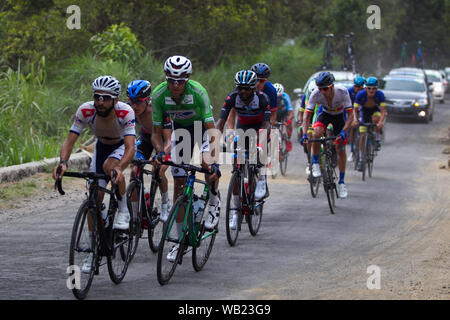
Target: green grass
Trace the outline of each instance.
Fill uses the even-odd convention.
[[[9,185],[10,186],[0,186],[0,200],[6,201],[10,201],[13,200],[18,197],[27,197],[33,194],[36,189],[38,186],[36,182],[34,181],[29,181],[25,182],[21,182]]]
[[[75,56],[66,61],[57,64],[49,65],[43,59],[39,65],[29,66],[26,72],[22,70],[14,71],[10,69],[0,74],[0,153],[0,167],[34,161],[58,156],[63,141],[67,134],[78,106],[92,98],[91,83],[99,75],[113,75],[122,83],[122,91],[121,100],[126,100],[125,90],[128,83],[135,79],[146,79],[152,82],[153,89],[164,80],[163,67],[164,60],[154,59],[149,53],[132,64],[115,62],[96,57],[91,54],[81,56]],[[237,71],[250,68],[254,63],[265,62],[271,67],[272,73],[270,79],[271,83],[279,82],[284,85],[286,92],[291,93],[294,88],[303,86],[309,75],[313,73],[320,63],[321,49],[306,49],[299,42],[292,46],[276,45],[271,46],[263,53],[245,57],[226,57],[221,64],[208,70],[197,69],[194,64],[192,79],[199,81],[207,90],[212,104],[215,118],[219,116],[221,107],[228,93],[234,90],[234,76]],[[75,147],[88,138],[90,130],[86,130]]]

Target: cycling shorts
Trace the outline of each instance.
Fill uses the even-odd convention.
[[[183,126],[175,122],[173,124],[174,133],[173,131],[172,135],[172,139],[171,158],[173,162],[178,163],[189,163],[193,156],[194,147],[196,143],[198,144],[200,149],[200,153],[209,152],[209,138],[204,135],[206,128],[202,122],[201,128],[202,128],[200,141],[196,141],[195,130],[195,124],[188,126]],[[184,169],[173,167],[171,169],[173,178],[178,178],[187,177],[187,173]],[[190,151],[190,157],[189,161],[183,161],[184,151],[186,150],[185,147]],[[189,133],[189,138],[188,142],[183,140],[188,137],[182,133],[182,128],[188,131],[183,133]],[[179,135],[177,138],[177,133]]]
[[[344,113],[339,114],[335,115],[332,115],[325,112],[322,112],[318,117],[316,122],[314,123],[313,128],[320,127],[322,127],[325,131],[329,124],[332,124],[333,128],[333,133],[336,137],[339,134],[344,127],[345,123],[344,117]]]

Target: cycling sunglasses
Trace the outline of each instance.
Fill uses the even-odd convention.
[[[379,88],[375,87],[371,87],[373,86],[369,87],[366,87],[367,90],[376,90]]]
[[[139,104],[145,101],[146,100],[145,96],[144,98],[140,98],[130,99],[128,100],[132,103],[130,104]]]
[[[237,87],[237,91],[243,91],[241,90],[246,91],[251,91],[252,89],[252,87],[246,86],[237,86],[236,89]]]
[[[322,91],[329,91],[327,90],[331,89],[332,85],[330,85],[326,87],[319,87],[319,90]]]
[[[188,81],[190,79],[188,78],[178,78],[166,77],[166,81],[170,84],[176,84],[181,85]]]
[[[117,97],[105,94],[95,94],[94,93],[93,98],[98,101],[108,102]]]

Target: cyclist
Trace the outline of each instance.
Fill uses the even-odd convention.
[[[151,156],[154,149],[151,139],[151,134],[153,129],[152,114],[152,108],[150,100],[151,84],[148,80],[135,80],[130,82],[127,88],[127,95],[129,99],[128,104],[131,105],[135,113],[137,122],[140,124],[140,131],[139,138],[136,143],[136,153],[135,158],[139,159],[148,160]],[[167,219],[169,211],[170,201],[168,191],[168,181],[165,173],[168,167],[165,165],[160,167],[160,174],[161,182],[159,186],[162,200],[161,209],[162,210],[160,218],[163,222]],[[169,116],[165,113],[163,124],[164,152],[169,153],[170,151],[170,146],[172,130],[172,123]],[[131,179],[135,176],[137,167],[133,165],[131,167]],[[137,202],[132,204],[133,206],[137,206]]]
[[[359,75],[354,78],[354,85],[350,88],[348,90],[351,99],[352,105],[354,104],[357,93],[364,89],[365,80],[363,76]],[[357,128],[356,124],[349,129],[349,139],[351,151],[348,157],[347,161],[353,161],[354,143],[355,135],[354,131],[356,127]]]
[[[294,113],[292,103],[290,97],[284,90],[284,86],[279,83],[275,83],[274,86],[277,92],[277,104],[278,106],[276,116],[276,122],[282,122],[286,121],[287,123],[286,130],[287,128],[288,139],[286,147],[288,152],[292,150],[292,144],[290,140],[292,133],[292,120],[294,117]]]
[[[384,93],[378,89],[379,84],[377,78],[373,77],[366,78],[366,88],[357,94],[354,105],[355,112],[354,113],[354,122],[358,127],[359,121],[365,123],[376,123],[377,127],[375,128],[376,134],[376,150],[379,151],[381,147],[381,132],[386,114],[386,106]],[[360,139],[359,144],[360,160],[357,165],[357,170],[361,171],[361,161],[362,157],[364,136],[367,128],[363,126],[360,126]],[[358,110],[360,113],[358,122]]]
[[[222,132],[228,117],[231,110],[235,109],[238,116],[237,123],[237,129],[241,129],[245,132],[253,129],[255,133],[262,129],[270,130],[270,117],[271,115],[269,103],[266,95],[256,90],[257,76],[252,70],[241,70],[235,74],[234,82],[236,86],[236,90],[228,95],[222,108],[220,116],[216,126],[218,130]],[[255,199],[258,200],[268,196],[267,188],[265,188],[266,180],[265,176],[260,171],[257,186],[255,192]],[[232,207],[236,208],[239,207],[239,196],[234,188],[232,198]],[[236,229],[238,215],[234,212],[230,225],[231,229]],[[252,153],[252,150],[249,150],[250,144],[245,141],[245,149]],[[260,145],[264,141],[259,141]]]
[[[258,78],[258,81],[256,85],[256,91],[264,92],[268,96],[269,102],[271,109],[271,120],[270,120],[272,127],[274,124],[276,119],[277,103],[278,99],[277,98],[277,92],[275,88],[272,84],[268,79],[271,73],[270,67],[264,63],[256,63],[251,67],[251,71],[255,72]],[[228,120],[228,128],[233,129],[235,125],[236,117],[234,108],[230,113]]]
[[[121,230],[129,229],[129,214],[125,195],[126,189],[126,184],[123,172],[130,162],[134,155],[135,149],[135,115],[133,110],[128,104],[118,101],[121,91],[120,81],[111,76],[101,76],[92,81],[93,100],[82,104],[78,109],[68,135],[62,146],[60,154],[60,164],[53,171],[53,179],[57,178],[56,174],[57,168],[61,168],[60,178],[67,169],[68,161],[75,143],[85,126],[88,125],[97,139],[89,171],[112,176],[113,169],[118,173],[115,183],[118,183],[119,192],[122,197],[114,223],[113,228]],[[100,186],[106,187],[107,182],[100,179]],[[99,194],[100,202],[103,198],[103,194]]]
[[[340,175],[338,186],[338,194],[340,198],[347,198],[347,191],[344,180],[345,176],[346,159],[345,146],[347,141],[346,136],[346,132],[351,125],[352,117],[352,106],[350,97],[347,89],[343,86],[334,84],[335,77],[329,72],[320,72],[315,81],[318,89],[311,94],[306,111],[306,118],[304,122],[304,127],[309,127],[316,105],[321,106],[317,119],[313,126],[314,130],[313,138],[317,139],[323,136],[328,124],[332,123],[334,135],[337,137],[338,146],[337,150]],[[321,172],[319,162],[321,148],[319,143],[312,143],[312,173],[315,178],[321,176]],[[347,119],[345,121],[344,112],[348,112]],[[302,139],[308,139],[305,132]]]
[[[316,81],[315,83],[316,78],[312,78],[306,85],[306,91],[302,99],[302,103],[299,109],[298,114],[298,119],[300,119],[300,125],[305,119],[304,112],[309,102],[309,98],[310,98],[313,91],[317,89]],[[298,128],[299,141],[302,146],[306,142],[307,158],[311,153],[311,143],[307,142],[307,139],[303,139],[303,134],[304,130],[301,124]],[[317,115],[319,111],[320,107],[316,103],[314,110],[314,114],[311,122],[314,124],[317,118]],[[307,132],[307,138],[310,139],[314,131],[314,130],[311,124],[306,132]],[[306,174],[308,177],[310,173],[309,168],[309,164],[306,168]]]
[[[153,126],[152,142],[158,155],[154,158],[158,164],[165,156],[162,138],[163,112],[167,112],[173,121],[174,134],[172,136],[172,145],[171,152],[175,159],[179,157],[184,158],[189,156],[188,152],[192,153],[195,142],[194,128],[196,124],[201,128],[203,141],[199,141],[202,145],[202,152],[209,152],[209,143],[214,143],[214,136],[209,137],[209,141],[205,138],[204,131],[215,128],[214,119],[212,113],[212,108],[206,89],[199,83],[190,79],[192,72],[192,63],[187,57],[177,55],[169,57],[164,64],[164,70],[167,80],[156,87],[151,98],[153,108],[152,112]],[[216,162],[208,166],[203,156],[202,161],[202,167],[209,169],[213,174],[206,175],[206,180],[210,183],[214,181],[208,208],[208,216],[205,223],[207,229],[213,229],[218,223],[221,203],[217,193],[220,174],[219,166]],[[187,174],[183,169],[172,167],[172,174],[174,178],[174,199],[183,192]],[[178,233],[181,235],[184,216],[179,215],[176,220]],[[172,262],[175,258],[179,248],[175,245],[167,257]],[[186,129],[190,135],[190,141],[184,141],[183,136],[177,137],[177,132],[185,132]],[[178,150],[180,145],[190,144],[190,149],[185,149]],[[210,158],[215,156],[214,148]],[[191,157],[184,162],[189,162]]]

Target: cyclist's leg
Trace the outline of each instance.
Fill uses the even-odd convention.
[[[347,142],[347,139],[343,140],[345,141],[339,140],[338,146],[337,144],[336,146],[338,158],[338,163],[340,175],[339,178],[339,184],[343,184],[344,183],[346,164],[347,159],[345,146]],[[331,122],[333,125],[333,134],[336,136],[341,132],[345,124],[344,115],[334,115]]]

